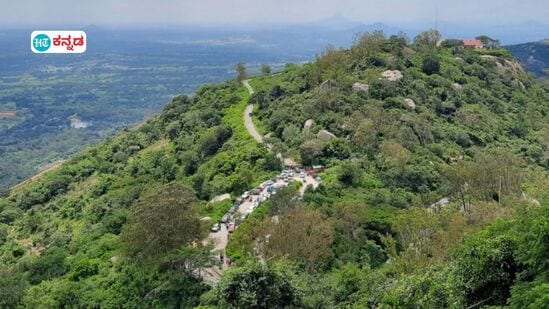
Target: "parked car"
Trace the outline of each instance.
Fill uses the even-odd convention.
[[[229,214],[225,214],[221,219],[222,224],[223,223],[227,223],[228,222],[230,217]]]
[[[217,232],[220,231],[221,227],[222,226],[218,223],[214,223],[216,224],[213,224],[210,230],[213,232]]]

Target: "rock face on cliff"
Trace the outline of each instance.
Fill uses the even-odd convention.
[[[398,70],[388,70],[386,71],[385,71],[381,74],[382,78],[386,79],[390,81],[397,81],[403,78],[403,77],[402,73]]]
[[[407,104],[407,107],[413,110],[415,110],[416,106],[416,105],[413,99],[407,98],[404,99],[406,106]]]
[[[322,130],[317,133],[317,138],[321,140],[327,140],[336,137],[336,135],[326,130]]]
[[[326,80],[319,85],[319,88],[323,90],[326,90],[337,86],[337,84],[336,80],[332,79],[327,79],[329,80]]]
[[[356,82],[352,85],[352,90],[356,92],[368,92],[369,88],[369,85],[367,84]]]
[[[523,67],[517,62],[513,60],[503,59],[500,58],[495,56],[489,55],[482,55],[481,58],[491,61],[495,63],[497,67],[497,71],[500,73],[512,73],[516,74],[521,73],[525,73],[525,71]]]
[[[308,119],[304,124],[303,129],[304,132],[309,130],[315,123],[316,122],[312,119]]]

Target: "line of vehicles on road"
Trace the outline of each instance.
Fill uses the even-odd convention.
[[[278,189],[286,186],[295,181],[296,181],[296,175],[298,179],[305,184],[308,173],[301,168],[297,167],[298,168],[286,168],[278,175],[262,183],[251,190],[245,192],[239,197],[235,201],[226,214],[224,214],[219,223],[215,223],[211,228],[211,232],[218,232],[221,228],[221,224],[225,224],[229,233],[231,233],[236,229],[237,224],[241,222],[255,210],[259,207],[260,203],[264,202],[273,195],[275,195]],[[320,177],[316,177],[315,181],[319,183],[321,181]]]

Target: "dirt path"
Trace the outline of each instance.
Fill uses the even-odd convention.
[[[243,84],[247,89],[250,95],[250,96],[254,94],[254,90],[253,89],[249,83],[249,80],[245,80],[241,82],[243,83]]]
[[[263,137],[257,130],[253,122],[251,114],[253,111],[253,104],[252,106],[251,104],[246,106],[246,108],[244,112],[244,120],[246,128],[250,135],[259,143],[263,143]]]
[[[264,143],[268,148],[272,150],[273,145],[269,143],[265,143],[263,136],[259,132],[255,126],[252,119],[253,105],[249,103],[246,107],[244,114],[244,120],[245,126],[250,135],[259,143]],[[283,162],[285,166],[294,167],[299,166],[296,162],[290,158],[283,158]],[[241,81],[248,91],[250,96],[254,94],[254,90],[249,83],[249,80]],[[282,157],[278,153],[277,156]]]

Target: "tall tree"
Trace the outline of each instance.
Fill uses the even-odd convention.
[[[280,215],[284,214],[293,209],[300,203],[298,196],[298,192],[296,188],[292,186],[288,186],[280,189],[276,193],[276,195],[273,195],[270,202],[269,212],[274,215]]]
[[[432,53],[428,53],[423,57],[422,62],[422,71],[427,74],[430,75],[435,74],[440,72],[440,61],[438,57],[434,54]]]
[[[378,52],[381,48],[385,40],[384,32],[380,30],[376,30],[376,31],[357,34],[355,37],[355,42],[351,49],[351,54],[353,58],[358,60],[367,57],[371,56]]]
[[[270,65],[265,64],[261,65],[261,70],[262,74],[265,74],[266,75],[271,73],[271,67],[269,66]]]
[[[312,270],[331,255],[330,246],[334,239],[334,232],[332,227],[329,222],[323,218],[319,212],[309,210],[299,207],[276,220],[269,219],[263,235],[271,235],[265,237],[265,242],[261,249],[264,256],[268,259],[281,259],[286,257],[303,264],[308,270]]]
[[[248,78],[246,66],[244,62],[240,62],[236,64],[235,68],[237,73],[237,77],[236,78],[237,82],[241,82],[246,79]]]
[[[255,264],[250,266],[230,271],[226,274],[218,287],[217,295],[220,306],[224,308],[297,308],[302,306],[299,291],[293,286],[289,276],[284,272],[273,267]]]
[[[200,238],[200,221],[192,215],[192,208],[198,202],[192,190],[173,182],[149,191],[142,196],[132,208],[127,223],[123,228],[121,236],[125,249],[129,255],[144,261],[164,256],[171,251],[180,247],[193,240]]]
[[[435,29],[429,29],[429,30],[422,32],[415,37],[414,42],[416,45],[430,47],[436,47],[437,43],[441,40],[442,37],[439,31]]]

